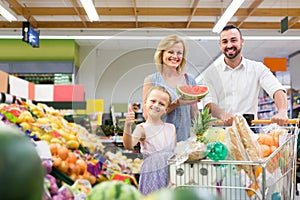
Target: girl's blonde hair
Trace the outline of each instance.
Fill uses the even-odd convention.
[[[172,98],[170,93],[165,87],[161,86],[154,86],[150,88],[147,93],[146,96],[145,100],[147,100],[148,97],[150,93],[154,90],[158,90],[163,92],[167,94],[169,98],[168,104],[168,108],[172,101]]]
[[[184,73],[186,69],[186,45],[184,40],[177,35],[173,34],[175,35],[170,35],[165,38],[162,40],[160,42],[158,46],[154,55],[154,60],[156,64],[156,67],[159,72],[162,72],[163,68],[163,55],[164,51],[170,48],[176,44],[178,43],[182,43],[183,47],[183,56],[181,64],[178,66],[176,70],[179,72],[180,72]]]

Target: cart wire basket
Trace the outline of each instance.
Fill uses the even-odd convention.
[[[279,199],[284,200],[291,200],[295,198],[296,188],[296,170],[297,148],[298,126],[298,120],[291,119],[283,128],[287,130],[289,134],[277,149],[270,155],[261,161],[248,161],[226,160],[213,161],[213,160],[206,159],[195,161],[189,161],[182,163],[178,163],[173,155],[168,161],[169,175],[170,184],[177,188],[187,187],[193,189],[206,190],[221,199],[227,200],[275,200]],[[251,186],[245,183],[250,179],[246,174],[237,170],[238,167],[250,167],[256,168],[261,167],[261,172],[257,182],[259,183]],[[265,124],[270,123],[270,120],[253,120],[251,128],[259,129]]]

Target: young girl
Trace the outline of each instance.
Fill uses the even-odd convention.
[[[126,149],[132,149],[139,141],[141,146],[141,153],[143,154],[144,158],[143,164],[141,168],[139,183],[139,189],[144,196],[155,191],[163,187],[168,187],[168,171],[167,160],[172,155],[175,148],[176,140],[176,133],[174,125],[163,121],[162,118],[166,113],[171,101],[171,95],[164,87],[158,86],[154,86],[149,90],[147,94],[144,108],[147,113],[148,117],[144,123],[138,124],[132,133],[131,127],[134,121],[134,112],[129,109],[125,122],[123,138],[123,143]]]

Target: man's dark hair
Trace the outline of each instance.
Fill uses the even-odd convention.
[[[221,32],[226,31],[232,29],[237,29],[239,32],[242,39],[242,34],[239,28],[231,24],[229,24],[227,25],[223,28]]]

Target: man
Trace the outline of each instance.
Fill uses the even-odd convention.
[[[233,115],[238,113],[241,114],[253,114],[257,119],[258,103],[258,99],[260,88],[263,88],[269,96],[273,98],[278,111],[278,113],[271,118],[272,123],[276,123],[280,125],[284,124],[288,118],[287,113],[288,108],[287,97],[285,90],[279,81],[263,63],[250,60],[242,56],[242,49],[244,42],[241,31],[236,27],[232,25],[226,25],[220,33],[220,49],[224,55],[224,60],[221,62],[206,69],[202,75],[205,82],[208,86],[210,91],[209,95],[203,99],[204,105],[209,107],[213,116],[218,118],[224,121],[225,125],[231,125],[233,120]]]

